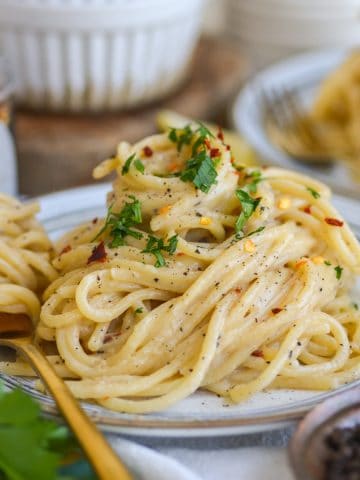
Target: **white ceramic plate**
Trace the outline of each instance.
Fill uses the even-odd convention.
[[[341,63],[348,54],[346,50],[327,50],[298,56],[275,65],[261,72],[250,81],[239,94],[236,99],[232,111],[232,121],[235,127],[250,143],[266,162],[286,168],[295,169],[304,174],[317,178],[331,186],[335,192],[360,198],[360,184],[353,181],[347,169],[339,162],[329,166],[316,166],[297,161],[272,144],[265,130],[263,122],[265,108],[264,101],[264,93],[271,97],[272,92],[281,92],[285,89],[289,91],[296,91],[304,105],[310,105],[322,80]]]
[[[105,430],[117,433],[125,433],[138,436],[181,437],[213,436],[243,434],[281,428],[291,423],[302,416],[315,405],[334,394],[334,392],[323,393],[304,391],[283,390],[260,393],[246,403],[229,406],[226,401],[206,392],[198,392],[163,412],[144,415],[124,414],[113,412],[95,404],[85,403],[83,405],[87,413]],[[110,189],[110,184],[103,184],[54,193],[40,198],[42,210],[39,217],[53,239],[80,223],[105,213],[105,195]],[[19,386],[39,400],[44,412],[53,415],[57,412],[52,398],[37,391],[33,386],[32,379],[2,375],[5,383],[9,387]],[[360,236],[360,220],[359,215],[360,203],[350,199],[336,196],[334,200],[336,205]],[[352,385],[348,385],[339,390],[349,389]]]

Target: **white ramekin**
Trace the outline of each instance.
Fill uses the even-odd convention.
[[[337,47],[351,47],[360,45],[360,0],[298,0],[227,0],[226,31],[239,41],[247,53],[255,60],[256,66],[260,67],[290,55],[309,49]]]
[[[201,8],[205,0],[0,0],[0,44],[8,57],[16,79],[16,97],[20,104],[34,108],[61,111],[93,111],[126,109],[148,103],[165,96],[177,88],[186,76],[194,47],[198,36],[201,19]]]

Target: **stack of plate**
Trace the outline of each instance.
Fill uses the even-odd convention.
[[[259,65],[265,65],[292,54],[308,49],[328,47],[351,47],[360,45],[360,0],[227,0],[227,31],[237,38]]]

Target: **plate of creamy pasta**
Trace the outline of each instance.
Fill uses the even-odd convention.
[[[306,53],[283,61],[260,72],[242,89],[234,103],[232,114],[232,121],[235,127],[264,159],[271,164],[286,168],[295,168],[303,174],[313,176],[326,183],[336,192],[358,198],[360,194],[360,147],[358,134],[360,122],[360,53],[358,49],[353,51],[335,49]],[[269,102],[276,103],[291,95],[296,101],[296,110],[293,102],[288,101],[287,110],[283,109],[283,120],[291,118],[291,112],[300,110],[304,116],[299,118],[299,129],[306,126],[307,143],[319,148],[320,152],[319,157],[325,157],[316,164],[316,152],[305,152],[305,146],[299,145],[292,135],[293,129],[288,136],[285,131],[275,136],[267,126],[266,118]],[[313,161],[306,160],[305,153],[309,154],[313,153]]]
[[[1,195],[0,315],[24,314],[31,318],[36,328],[35,342],[41,347],[56,370],[93,419],[104,429],[140,435],[199,435],[239,433],[279,427],[298,418],[320,401],[360,382],[360,315],[355,283],[360,270],[360,248],[356,235],[360,235],[359,202],[332,194],[328,187],[308,176],[275,167],[244,167],[225,142],[221,130],[214,134],[201,124],[193,124],[144,139],[134,145],[121,141],[115,156],[106,160],[93,170],[96,180],[115,173],[115,181],[46,195],[35,202],[23,202]],[[3,355],[0,364],[1,375],[6,386],[20,386],[39,400],[45,413],[56,414],[56,408],[31,369],[21,358],[7,358]]]

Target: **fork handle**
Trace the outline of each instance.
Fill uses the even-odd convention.
[[[77,438],[85,454],[98,476],[102,480],[132,480],[132,477],[95,425],[86,415],[62,379],[57,375],[48,361],[35,345],[18,339],[5,340],[1,339],[1,343],[13,347],[27,358],[42,379],[53,396],[60,411],[66,420],[70,428]]]

